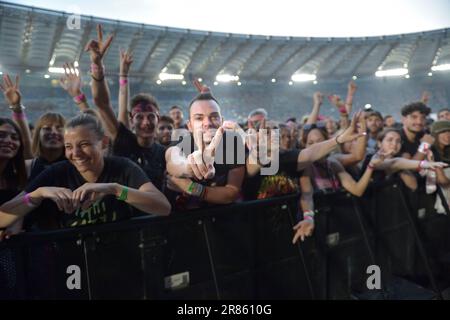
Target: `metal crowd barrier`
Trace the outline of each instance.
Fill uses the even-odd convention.
[[[442,293],[450,284],[449,267],[450,237],[448,232],[449,216],[433,213],[433,197],[424,193],[407,191],[398,180],[370,188],[362,198],[355,198],[344,192],[329,194],[320,193],[315,195],[316,215],[316,228],[313,236],[296,245],[292,245],[293,227],[298,218],[298,194],[271,199],[247,202],[173,214],[170,218],[141,217],[122,222],[47,232],[22,234],[0,244],[0,299],[275,299],[433,299],[443,297]],[[367,268],[372,265],[379,266],[381,273],[381,289],[369,289]],[[73,274],[72,265],[80,270],[79,289],[67,285]]]

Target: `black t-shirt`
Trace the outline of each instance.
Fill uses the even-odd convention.
[[[61,161],[67,160],[64,155],[61,155],[58,159],[52,162],[50,162],[45,159],[41,157],[39,157],[32,159],[31,166],[30,175],[27,181],[31,181],[35,178],[42,172],[51,165]]]
[[[407,137],[404,131],[405,130],[404,126],[401,130],[400,135],[401,133],[402,144],[400,154],[407,153],[408,153],[413,157],[416,153],[420,145],[420,139],[423,137],[424,133],[422,132],[417,134],[415,138],[414,142],[410,142]]]
[[[117,200],[115,196],[109,195],[99,200],[86,210],[78,209],[75,213],[69,214],[59,211],[55,203],[49,199],[45,199],[40,206],[26,217],[25,225],[27,229],[34,226],[40,229],[52,229],[64,227],[71,227],[104,222],[112,222],[129,218],[136,212],[131,206],[124,202]],[[134,163],[126,158],[116,157],[104,157],[104,168],[96,183],[110,183],[114,182],[132,188],[138,189],[144,184],[150,181],[141,169]],[[25,190],[28,193],[33,191],[40,187],[64,187],[73,191],[87,182],[84,179],[72,164],[68,160],[54,164],[48,168],[32,181],[28,185]]]
[[[215,170],[215,175],[212,179],[197,181],[194,177],[192,180],[205,186],[225,186],[227,183],[229,170],[245,166],[245,161],[247,150],[238,134],[233,132],[225,131],[221,143],[217,146],[214,166]],[[209,204],[197,198],[188,196],[165,188],[164,192],[172,205],[174,212],[191,208],[204,207],[208,206]],[[187,156],[195,151],[195,143],[192,135],[188,135],[183,137],[177,145],[182,149],[184,156]],[[227,146],[233,145],[234,151],[234,158],[227,154]],[[240,159],[238,150],[242,151],[240,155],[244,156]]]
[[[300,149],[292,149],[290,150],[280,151],[279,156],[279,169],[277,174],[270,176],[271,175],[265,176],[261,175],[261,172],[252,177],[247,177],[244,181],[243,190],[244,200],[254,200],[266,190],[272,188],[279,189],[279,177],[286,177],[290,180],[289,184],[293,183],[297,184],[302,172],[297,170],[298,164],[298,158],[301,151]],[[280,193],[282,190],[274,190],[270,193]],[[293,191],[291,186],[288,187],[288,192]],[[261,190],[262,185],[265,190]],[[269,186],[273,184],[273,187]]]
[[[0,205],[1,205],[8,201],[12,199],[20,193],[20,191],[16,189],[3,189],[5,190],[0,190]]]
[[[153,184],[161,191],[164,178],[164,173],[166,169],[165,155],[166,147],[154,142],[150,148],[141,147],[138,143],[136,135],[133,133],[121,123],[120,123],[117,135],[113,145],[113,155],[118,156],[125,157],[130,159],[141,167]]]
[[[433,152],[434,161],[439,162],[444,162],[450,165],[450,147],[446,147],[444,150],[444,152],[443,157],[441,154],[434,145],[431,148],[432,154]]]

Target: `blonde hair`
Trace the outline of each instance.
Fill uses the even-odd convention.
[[[42,145],[40,139],[40,132],[43,127],[47,125],[59,125],[64,128],[65,123],[65,119],[63,115],[59,113],[48,112],[42,115],[38,120],[35,127],[32,142],[32,152],[35,157],[39,157],[44,153]]]

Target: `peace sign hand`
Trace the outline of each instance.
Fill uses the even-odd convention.
[[[93,39],[89,41],[85,48],[85,52],[90,52],[90,54],[91,62],[100,65],[103,58],[111,44],[113,39],[113,35],[109,35],[105,42],[103,42],[103,33],[101,25],[97,25],[97,31],[98,39],[96,40]]]
[[[20,105],[21,99],[21,94],[19,90],[19,77],[17,74],[15,79],[15,83],[13,84],[8,74],[3,75],[3,84],[0,84],[1,89],[4,94],[6,100],[9,105],[12,106]]]

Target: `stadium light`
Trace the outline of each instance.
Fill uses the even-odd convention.
[[[58,74],[64,74],[65,72],[64,68],[60,67],[49,67],[48,70],[48,72]],[[75,69],[75,72],[78,76],[79,72],[79,71],[76,67]]]
[[[428,75],[430,77],[433,75],[432,72],[429,72]]]
[[[293,84],[293,82],[291,81],[289,81],[289,85],[292,86]]]
[[[31,70],[30,69],[26,69],[25,71],[27,74],[31,73]]]
[[[313,82],[314,86],[315,85],[319,82],[315,80]]]
[[[239,80],[239,76],[232,75],[226,74],[221,74],[216,76],[216,81],[221,82],[226,82],[237,81]]]
[[[214,83],[214,86],[217,86],[218,84],[218,82],[216,80]]]
[[[357,76],[355,74],[352,78],[353,80],[357,80]]]
[[[432,66],[431,69],[433,71],[445,71],[450,70],[450,64],[442,64],[440,65]]]
[[[159,74],[159,78],[161,81],[172,80],[182,80],[184,79],[184,75],[182,74],[173,74],[162,72]]]
[[[44,76],[45,79],[49,79],[50,77],[50,75],[46,74]]]
[[[410,77],[409,73],[408,75],[407,73],[405,76],[406,79],[409,79]]]
[[[183,80],[182,83],[183,87],[184,86],[187,84],[186,81]]]
[[[275,77],[274,79],[273,77],[271,80],[272,83],[275,83],[276,81]]]
[[[400,68],[396,69],[380,70],[375,72],[375,76],[377,77],[381,77],[400,76],[404,76],[408,74],[408,69],[404,68]]]
[[[163,82],[159,79],[155,82],[159,85],[163,84],[161,83]]]
[[[3,75],[3,72],[0,71],[0,75]]]
[[[201,82],[204,80],[202,78],[198,78],[198,81]]]
[[[315,81],[317,77],[313,74],[295,74],[291,76],[292,81],[299,82]]]
[[[367,110],[371,109],[372,107],[372,105],[370,104],[366,104],[364,108]]]
[[[241,86],[242,84],[239,80],[237,83],[238,86]]]

